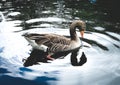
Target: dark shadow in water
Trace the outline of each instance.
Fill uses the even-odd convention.
[[[115,47],[120,48],[120,46],[119,46],[115,44],[113,44]]]
[[[95,30],[96,34],[98,31],[98,33],[106,35],[113,39],[117,41],[120,41],[120,39],[118,39],[118,38],[106,33],[105,31],[101,31]],[[113,44],[115,47],[120,48],[120,46],[119,46],[115,44]]]
[[[70,57],[71,57],[71,64],[74,66],[80,66],[87,62],[87,59],[85,54],[83,52],[82,55],[80,57],[79,63],[77,60],[78,52],[80,48],[81,47],[77,48],[73,50],[66,51],[58,52],[53,55],[52,54],[52,58],[57,59],[57,58],[62,59],[67,55],[70,53],[72,53]],[[26,67],[31,66],[36,64],[40,64],[37,62],[49,63],[48,59],[49,60],[47,57],[48,53],[46,52],[40,51],[42,50],[33,49],[31,53],[30,52],[30,56],[26,59],[25,60],[24,64],[22,65]],[[23,67],[22,69],[24,69]]]
[[[37,62],[45,62],[46,63],[47,62],[46,55],[48,54],[42,51],[36,50],[37,49],[33,50],[31,51],[33,52],[31,52],[29,57],[25,60],[24,64],[23,64],[25,67],[30,66],[37,64],[39,63]]]
[[[44,77],[38,77],[34,80],[28,80],[16,77],[11,77],[7,75],[2,75],[4,76],[0,76],[0,84],[3,85],[50,85],[46,82],[50,80],[56,81],[58,79],[54,78],[51,78],[43,76]]]
[[[101,44],[100,44],[96,41],[91,40],[83,38],[80,40],[82,40],[92,45],[94,45],[98,46],[102,49],[108,51],[109,49]]]
[[[105,31],[101,31],[95,30],[95,32],[99,32],[98,33],[106,35],[115,40],[120,41],[118,38],[106,33]],[[115,32],[117,31],[113,31],[111,32]]]
[[[50,85],[46,82],[49,81],[57,81],[58,79],[53,77],[41,76],[42,77],[38,77],[34,80],[38,83],[40,84],[38,85]]]
[[[21,67],[22,68],[18,68],[23,72],[27,71],[28,72],[32,72],[32,70],[27,68]]]
[[[4,68],[0,68],[0,74],[3,73],[11,73],[11,72]]]
[[[23,67],[19,68],[20,70],[19,74],[20,74],[24,76],[25,75],[24,72],[32,72],[34,71],[28,68]]]
[[[120,40],[117,38],[113,36],[106,33],[103,33],[106,35],[110,37],[115,40],[119,41],[120,43]],[[120,46],[116,45],[118,44],[113,44],[115,47],[120,48]]]
[[[77,57],[79,50],[74,50],[76,51],[73,51],[71,55],[71,59],[69,60],[71,60],[71,64],[74,66],[81,66],[87,62],[87,58],[84,52],[82,52],[82,54],[79,61],[78,61]]]
[[[92,45],[94,45],[98,46],[102,49],[108,51],[109,49],[101,44],[100,44],[97,42],[93,40],[91,40],[84,38],[80,38],[81,40],[86,42]],[[65,36],[69,38],[71,36]],[[89,32],[88,31],[88,33],[89,33]]]

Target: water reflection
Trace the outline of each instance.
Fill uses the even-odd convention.
[[[5,3],[6,8],[5,9],[3,5],[1,9],[5,11],[6,13],[15,12],[20,12],[20,14],[14,17],[8,16],[8,17],[13,19],[11,20],[16,20],[14,19],[21,20],[23,23],[22,22],[20,26],[22,26],[24,30],[25,29],[29,29],[34,28],[37,24],[38,26],[36,27],[40,27],[41,23],[49,24],[43,21],[39,21],[34,23],[26,23],[27,20],[39,18],[45,18],[44,20],[49,17],[55,17],[59,18],[67,20],[64,23],[64,21],[57,25],[57,27],[61,26],[61,28],[68,28],[68,24],[72,21],[70,20],[81,19],[85,21],[86,21],[88,27],[87,30],[94,31],[93,27],[98,26],[106,27],[106,30],[118,32],[120,24],[119,23],[115,24],[116,23],[110,23],[103,21],[106,15],[105,13],[98,9],[96,5],[92,4],[85,0],[85,1],[74,0],[76,1],[66,0],[53,0],[49,1],[39,0],[41,1],[37,0],[32,1],[30,0],[25,0],[21,1],[17,0],[12,3],[10,2]],[[53,23],[49,25],[56,25]],[[91,1],[93,0],[89,0]]]

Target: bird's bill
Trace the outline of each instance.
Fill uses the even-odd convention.
[[[80,31],[80,34],[83,39],[84,35],[84,30]]]

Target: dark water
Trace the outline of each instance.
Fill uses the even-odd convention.
[[[1,11],[4,15],[6,19],[4,22],[0,22],[0,40],[1,38],[0,45],[0,83],[2,83],[2,85],[9,85],[7,84],[16,85],[52,85],[107,85],[119,85],[120,83],[119,79],[120,79],[120,62],[119,58],[120,52],[120,23],[118,22],[114,22],[108,19],[107,19],[109,15],[100,7],[99,7],[95,4],[93,4],[86,0],[81,1],[77,0],[50,0],[52,1],[44,0],[35,0],[31,1],[17,0],[13,3],[9,2],[3,3],[5,4],[0,4],[1,8],[0,9]],[[23,65],[22,58],[27,57],[29,54],[30,47],[28,47],[28,44],[22,36],[21,38],[21,34],[25,32],[50,33],[55,33],[69,36],[68,29],[71,22],[80,19],[86,22],[86,29],[85,36],[83,40],[83,43],[88,46],[82,49],[85,53],[89,61],[82,66],[78,67],[71,66],[69,59],[70,54],[64,59],[58,59],[50,63],[37,65],[34,65],[30,67],[23,67]]]

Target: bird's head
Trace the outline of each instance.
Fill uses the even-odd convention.
[[[84,37],[84,32],[86,28],[86,26],[85,22],[80,20],[78,20],[74,21],[71,25],[71,27],[75,28],[78,32],[79,31],[82,38]]]

